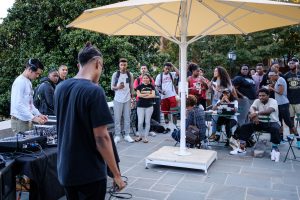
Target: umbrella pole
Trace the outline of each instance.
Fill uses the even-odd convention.
[[[181,101],[180,110],[181,108],[180,117],[180,128],[181,132],[180,141],[180,151],[175,153],[182,156],[186,155],[190,155],[191,153],[186,151],[186,99],[188,91],[187,82],[187,65],[187,45],[188,47],[187,40],[187,3],[186,1],[182,1],[181,18],[181,41],[179,45],[180,51],[180,87],[180,97]]]

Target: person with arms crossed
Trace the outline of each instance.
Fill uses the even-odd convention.
[[[31,81],[37,78],[41,75],[42,71],[44,68],[43,64],[37,59],[29,59],[22,74],[17,77],[14,82],[12,86],[11,95],[11,109],[10,113],[11,117],[11,124],[12,132],[15,134],[19,132],[29,131],[32,127],[32,121],[40,124],[44,124],[48,120],[47,116],[41,114],[38,110],[33,103],[33,92],[32,85]]]
[[[155,88],[151,83],[151,78],[149,74],[143,74],[142,76],[143,80],[142,84],[138,86],[137,85],[136,91],[137,89],[137,97],[139,97],[139,99],[137,103],[138,126],[138,130],[140,135],[134,140],[137,142],[141,141],[143,139],[143,143],[148,143],[148,139],[147,138],[149,133],[150,127],[150,122],[153,111],[153,102],[155,95]],[[143,128],[143,125],[145,121],[145,128]]]
[[[78,53],[78,61],[80,66],[79,71],[75,77],[67,80],[58,85],[55,91],[54,98],[55,111],[57,118],[58,149],[57,164],[59,182],[65,189],[66,195],[68,200],[87,199],[105,200],[107,180],[107,165],[112,173],[114,181],[120,190],[124,188],[125,184],[122,179],[121,175],[116,163],[111,140],[107,128],[107,124],[114,123],[108,107],[104,91],[98,84],[103,67],[103,59],[102,55],[98,49],[87,42],[85,47]]]

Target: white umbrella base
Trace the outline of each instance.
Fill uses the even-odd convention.
[[[194,149],[188,149],[189,155],[184,155],[184,156],[176,154],[175,152],[179,152],[179,147],[165,146],[146,157],[145,160],[146,169],[148,169],[148,164],[152,164],[168,166],[186,168],[204,170],[206,174],[207,172],[209,167],[217,158],[217,152],[215,151],[210,150]]]

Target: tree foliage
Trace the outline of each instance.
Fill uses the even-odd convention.
[[[223,66],[234,75],[238,71],[238,67],[244,64],[248,64],[253,67],[258,63],[263,63],[266,67],[269,63],[270,59],[276,59],[282,62],[285,55],[287,61],[294,56],[300,58],[300,26],[295,26],[275,29],[244,35],[235,35],[213,36],[207,36],[191,44],[188,48],[188,60],[198,63],[203,68],[210,79],[212,75],[212,71],[215,67],[220,65]],[[165,41],[165,52],[171,55],[171,59],[178,61],[179,53],[178,46],[170,42]],[[236,51],[237,59],[234,64],[236,68],[230,69],[230,63],[227,57],[228,52],[232,50]],[[286,64],[282,63],[283,67],[287,68]]]
[[[109,91],[110,79],[113,72],[117,70],[118,61],[120,57],[126,57],[129,61],[130,70],[137,76],[139,64],[146,64],[150,66],[154,65],[160,67],[164,61],[171,61],[178,64],[179,52],[178,46],[170,42],[164,42],[164,45],[160,44],[160,38],[154,37],[112,37],[101,34],[83,30],[75,29],[67,29],[66,25],[72,21],[81,13],[86,9],[117,2],[119,0],[74,0],[70,1],[66,0],[16,0],[15,4],[9,11],[8,15],[0,26],[0,57],[1,73],[0,80],[1,84],[0,89],[0,115],[9,115],[10,97],[11,86],[15,78],[24,70],[24,66],[27,60],[32,57],[39,58],[46,65],[45,75],[50,68],[56,68],[63,63],[69,66],[70,78],[77,72],[77,56],[78,52],[88,40],[98,47],[102,52],[104,56],[104,74],[101,78],[100,84],[105,88],[105,91]],[[211,78],[213,68],[218,65],[222,65],[234,74],[238,69],[230,69],[230,64],[226,54],[231,50],[236,50],[237,58],[234,65],[237,67],[244,63],[254,66],[259,62],[263,62],[266,66],[271,58],[281,58],[285,55],[290,59],[293,55],[300,57],[300,25],[244,35],[208,36],[190,45],[188,49],[188,60],[199,63],[206,71],[207,77]],[[299,0],[290,0],[290,2],[295,2]],[[34,82],[34,86],[37,84],[38,80]],[[112,93],[107,95],[111,97]],[[160,46],[165,48],[159,49]]]
[[[69,77],[71,77],[77,72],[77,56],[78,52],[88,40],[102,51],[104,57],[104,74],[101,79],[101,84],[105,89],[105,91],[109,91],[110,79],[113,72],[117,70],[118,66],[118,61],[120,57],[126,57],[129,61],[130,70],[136,74],[138,64],[141,63],[149,65],[158,65],[168,59],[167,55],[159,54],[159,38],[155,37],[111,37],[101,34],[83,30],[66,28],[67,25],[86,9],[117,2],[116,0],[74,0],[70,1],[60,0],[16,0],[15,4],[9,11],[8,15],[0,26],[0,55],[1,75],[0,80],[1,84],[0,89],[0,115],[9,115],[10,97],[10,92],[11,86],[15,78],[24,70],[24,66],[28,58],[39,58],[46,67],[44,74],[45,76],[50,68],[56,68],[63,63],[69,66]],[[36,85],[38,80],[32,84]]]

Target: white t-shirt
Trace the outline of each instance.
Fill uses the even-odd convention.
[[[275,100],[277,101],[278,105],[282,105],[290,103],[289,102],[289,101],[287,97],[287,84],[284,78],[280,77],[279,77],[275,84],[274,88],[276,92],[275,93]],[[284,90],[283,89],[283,94],[281,95],[277,93],[279,90],[279,86],[283,86]]]
[[[172,82],[172,80],[173,79],[174,80],[176,76],[176,72],[171,72],[167,75],[163,73],[162,82],[161,81],[161,74],[158,74],[155,81],[155,85],[159,87],[161,87],[161,82],[162,84],[162,91],[165,91],[165,95],[161,94],[161,99],[165,99],[170,97],[178,95],[176,93],[176,91],[174,85]],[[170,73],[172,77],[172,78],[171,80]]]
[[[279,120],[278,109],[278,105],[276,100],[272,98],[269,98],[268,102],[266,104],[260,103],[262,102],[258,99],[255,100],[251,106],[252,107],[256,108],[256,110],[261,111],[266,111],[269,107],[274,108],[275,111],[271,113],[269,117],[270,117],[270,122],[278,122],[280,125]],[[267,122],[267,121],[260,118],[260,121],[263,122]]]
[[[128,102],[131,98],[131,94],[129,82],[129,78],[127,74],[128,73],[120,73],[120,75],[117,84],[118,85],[122,82],[123,82],[125,87],[122,89],[115,90],[115,93],[114,100],[118,102],[123,103]],[[112,86],[113,86],[116,76],[117,72],[115,72],[112,77],[112,83],[111,81]],[[133,81],[132,79],[131,81]]]
[[[35,107],[33,103],[33,93],[32,84],[30,80],[23,75],[22,74],[16,78],[12,86],[11,95],[11,108],[10,115],[15,117],[23,121],[31,121],[34,117],[35,116],[41,115],[41,113]]]

